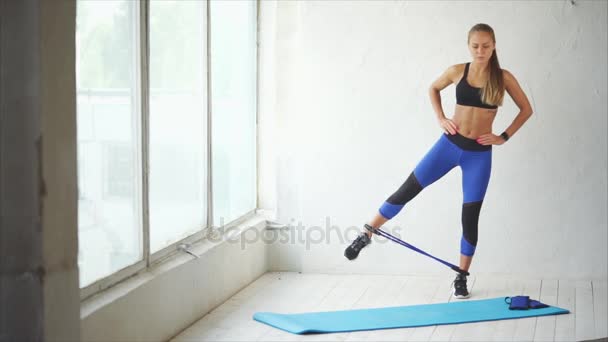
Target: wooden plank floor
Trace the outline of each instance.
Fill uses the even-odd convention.
[[[476,275],[468,278],[468,287],[472,294],[471,300],[524,294],[548,304],[570,309],[571,314],[563,315],[462,324],[328,334],[294,335],[252,320],[253,314],[258,311],[269,311],[285,313],[307,312],[435,303],[454,301],[451,295],[452,276],[420,276],[305,274],[290,272],[274,272],[265,274],[170,341],[176,342],[189,341],[579,341],[599,339],[608,337],[607,326],[608,292],[606,279],[582,281],[547,279],[525,279],[501,276]]]

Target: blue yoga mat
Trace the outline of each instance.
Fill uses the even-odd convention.
[[[550,306],[545,308],[522,310],[509,310],[509,305],[505,303],[504,297],[490,299],[458,301],[458,302],[392,307],[321,312],[290,314],[285,314],[266,312],[258,312],[254,314],[253,318],[258,321],[294,334],[341,332],[382,329],[465,323],[561,314],[570,313],[566,309]]]

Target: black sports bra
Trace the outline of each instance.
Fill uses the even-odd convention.
[[[456,96],[457,104],[461,105],[477,107],[489,109],[495,109],[499,106],[486,104],[482,102],[481,95],[481,88],[473,87],[468,83],[467,78],[470,63],[466,63],[464,74],[459,82],[456,87]]]

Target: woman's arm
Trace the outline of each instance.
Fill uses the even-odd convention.
[[[505,89],[514,101],[520,110],[520,111],[510,126],[505,131],[509,138],[518,131],[525,122],[529,119],[533,112],[529,102],[525,94],[512,74],[506,70],[503,69],[503,74],[505,86]],[[483,145],[501,145],[506,141],[501,135],[494,135],[493,133],[489,133],[480,136],[477,140],[477,142]]]
[[[451,134],[455,134],[457,130],[457,126],[455,124],[452,120],[447,119],[444,113],[441,102],[440,91],[452,84],[455,77],[458,73],[458,65],[453,65],[446,70],[439,78],[432,83],[429,89],[429,95],[434,112],[435,110],[436,117],[440,125],[443,129]]]
[[[516,79],[509,71],[503,69],[503,74],[505,85],[505,89],[511,97],[520,110],[512,123],[505,131],[508,135],[510,137],[517,132],[530,117],[532,115],[533,111],[527,97],[521,88]]]

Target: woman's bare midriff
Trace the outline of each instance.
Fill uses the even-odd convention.
[[[452,120],[458,127],[458,133],[470,139],[476,139],[483,134],[492,133],[492,125],[498,109],[488,109],[476,107],[460,105],[456,104],[455,111]]]

